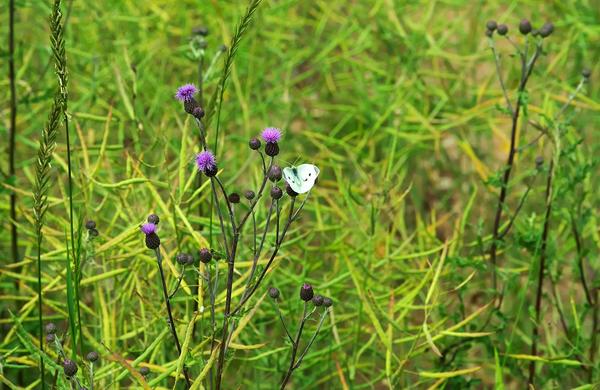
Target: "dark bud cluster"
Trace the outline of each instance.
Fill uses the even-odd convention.
[[[63,362],[63,370],[65,375],[69,378],[75,376],[78,370],[78,368],[75,362],[69,359],[65,359]]]
[[[199,252],[199,258],[202,263],[206,263],[205,264],[210,262],[213,256],[211,251],[207,248],[201,248]]]
[[[545,38],[549,36],[553,33],[554,29],[553,23],[549,22],[545,23],[542,27],[538,29],[534,29],[530,21],[524,18],[520,22],[518,26],[519,32],[524,35],[530,34],[537,37],[538,36]],[[506,36],[510,30],[506,24],[498,24],[492,20],[486,23],[486,29],[485,33],[487,37],[492,37],[495,31],[499,36]]]
[[[282,169],[277,165],[272,165],[268,173],[268,177],[272,182],[276,182],[282,179]]]

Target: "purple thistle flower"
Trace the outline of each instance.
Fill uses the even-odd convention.
[[[153,223],[144,223],[140,228],[143,233],[147,235],[154,233],[156,233],[157,226]]]
[[[175,93],[175,98],[182,102],[190,101],[197,92],[197,88],[192,84],[186,84],[178,88],[176,95]]]
[[[214,155],[211,151],[205,150],[196,155],[196,164],[199,170],[204,172],[216,169],[216,159]]]
[[[277,128],[270,127],[264,129],[261,135],[264,141],[268,143],[276,143],[280,140],[281,136],[281,131]]]

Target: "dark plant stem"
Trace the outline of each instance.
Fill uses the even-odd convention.
[[[588,303],[590,306],[594,306],[595,302],[592,298],[590,290],[587,283],[585,274],[584,265],[584,260],[581,237],[580,236],[574,218],[572,218],[571,222],[571,226],[576,245],[577,259],[579,274],[584,292]]]
[[[292,345],[292,350],[290,358],[290,363],[287,371],[284,377],[281,385],[281,389],[284,389],[288,382],[295,368],[295,361],[299,346],[299,343],[307,317],[307,304],[308,303],[304,302],[303,313],[301,319],[300,325],[297,332],[295,340],[293,340]]]
[[[594,294],[595,296],[593,310],[593,322],[592,327],[591,342],[589,354],[589,359],[592,364],[590,368],[589,377],[589,383],[593,383],[594,377],[595,358],[597,349],[598,324],[599,322],[599,306],[598,302],[599,294],[599,290],[597,287]]]
[[[172,310],[168,293],[162,265],[162,258],[160,252],[160,248],[155,249],[155,253],[160,274],[163,294],[168,315],[169,325],[172,334],[174,339],[179,356],[181,355],[182,351],[172,314]],[[184,364],[183,370],[186,382],[187,388],[190,388],[191,384],[187,370]]]
[[[16,80],[14,60],[15,53],[14,40],[14,27],[15,5],[14,0],[10,0],[9,5],[9,53],[8,58],[10,90],[10,120],[9,151],[9,170],[8,174],[11,181],[15,176],[15,156],[16,152],[15,148],[16,132],[17,107],[16,86]],[[11,253],[13,262],[17,263],[19,259],[18,248],[18,234],[17,223],[16,206],[17,200],[15,191],[11,191],[10,196],[11,241]],[[18,281],[16,283],[18,288]]]
[[[552,182],[554,170],[554,165],[552,160],[549,166],[546,188],[546,210],[544,220],[543,230],[541,239],[540,254],[540,261],[538,275],[538,280],[535,307],[535,322],[533,326],[531,341],[531,356],[537,356],[537,349],[539,333],[539,325],[542,297],[543,284],[547,254],[546,250],[550,224],[550,219],[552,208]],[[535,375],[535,360],[531,360],[529,367],[529,375],[528,384],[533,387]]]
[[[522,104],[522,96],[525,90],[530,76],[536,61],[541,51],[541,46],[538,45],[534,54],[528,64],[527,59],[524,54],[520,53],[522,65],[521,74],[521,78],[518,89],[518,94],[514,109],[513,109],[507,94],[501,74],[496,52],[492,44],[498,77],[509,109],[511,113],[511,130],[510,147],[502,179],[499,197],[498,198],[492,234],[492,241],[490,249],[490,258],[492,266],[492,276],[493,290],[498,294],[497,277],[497,254],[498,242],[500,238],[500,227],[502,216],[505,206],[509,182],[513,166],[516,153],[517,131]]]

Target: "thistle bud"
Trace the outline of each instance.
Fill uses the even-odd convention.
[[[277,165],[272,165],[268,173],[268,177],[272,182],[276,182],[282,179],[282,169]]]
[[[332,306],[333,304],[333,303],[332,299],[328,297],[324,297],[323,302],[323,306],[327,307],[327,308]]]
[[[87,232],[89,232],[90,237],[96,237],[100,234],[99,233],[97,229],[91,229]]]
[[[96,222],[92,220],[88,220],[85,225],[86,229],[91,230],[96,228]]]
[[[317,307],[319,307],[323,305],[324,301],[324,297],[321,295],[315,295],[312,300],[314,305]]]
[[[276,299],[280,296],[280,292],[277,288],[273,287],[270,287],[268,290],[268,294],[271,298]]]
[[[542,38],[545,38],[549,36],[553,33],[554,29],[554,27],[553,23],[549,22],[547,22],[540,28],[539,32]]]
[[[194,114],[194,110],[199,106],[198,102],[192,97],[185,100],[184,101],[184,109],[188,114],[192,115]]]
[[[295,192],[289,184],[290,183],[286,183],[286,192],[289,196],[294,197],[295,197],[299,194],[296,192]]]
[[[279,147],[277,142],[267,142],[265,146],[265,154],[266,154],[271,157],[273,157],[279,154]]]
[[[591,70],[588,68],[584,68],[582,71],[582,77],[586,78],[584,79],[589,79],[591,76]]]
[[[143,376],[145,377],[150,373],[150,369],[149,368],[144,366],[139,369],[139,373]]]
[[[154,214],[150,214],[147,218],[147,222],[150,223],[155,224],[153,225],[158,225],[158,224],[160,220],[158,215]]]
[[[201,248],[199,252],[199,258],[202,263],[209,263],[213,257],[211,251],[207,248]]]
[[[249,142],[249,147],[253,150],[257,150],[261,147],[261,143],[259,139],[255,138],[251,138]]]
[[[160,240],[159,236],[155,233],[151,233],[146,235],[145,240],[146,247],[153,250],[159,248],[160,244]]]
[[[65,359],[63,362],[63,370],[65,375],[70,378],[71,377],[75,376],[78,370],[78,368],[75,362],[69,359]]]
[[[521,34],[526,35],[532,31],[532,26],[528,19],[522,19],[519,24],[519,30]]]
[[[94,363],[95,362],[99,359],[99,356],[97,352],[95,351],[91,351],[86,355],[86,359],[90,362]]]
[[[228,199],[230,203],[235,204],[239,203],[240,201],[240,196],[239,194],[234,192],[234,193],[229,194]]]
[[[300,291],[300,297],[303,301],[307,302],[313,299],[314,293],[313,288],[310,284],[304,283],[301,288]]]
[[[501,24],[497,26],[497,31],[499,35],[504,36],[508,33],[509,30],[507,25],[505,24]]]
[[[45,327],[45,332],[48,334],[54,334],[57,332],[57,328],[55,324],[51,322],[49,323],[47,323]]]
[[[176,261],[181,265],[187,265],[188,261],[188,257],[189,255],[185,253],[179,253],[176,257]]]
[[[493,35],[493,31],[489,29],[486,29],[485,34],[486,36],[491,38]]]
[[[244,193],[244,197],[248,200],[250,200],[254,199],[256,195],[254,191],[250,190],[246,190]]]
[[[196,119],[200,120],[205,116],[205,112],[203,108],[202,107],[198,105],[193,109],[192,114]]]
[[[496,21],[492,20],[491,20],[487,22],[486,25],[487,30],[494,32],[498,26]]]
[[[280,199],[283,195],[282,189],[276,186],[272,188],[270,193],[272,198],[276,200]]]
[[[54,343],[56,337],[55,334],[51,333],[46,335],[46,341],[49,345],[50,344]]]

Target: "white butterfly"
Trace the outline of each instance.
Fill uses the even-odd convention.
[[[296,193],[300,194],[305,193],[311,190],[320,172],[319,168],[317,166],[310,164],[302,164],[297,167],[294,166],[283,168],[283,175],[285,180]]]

